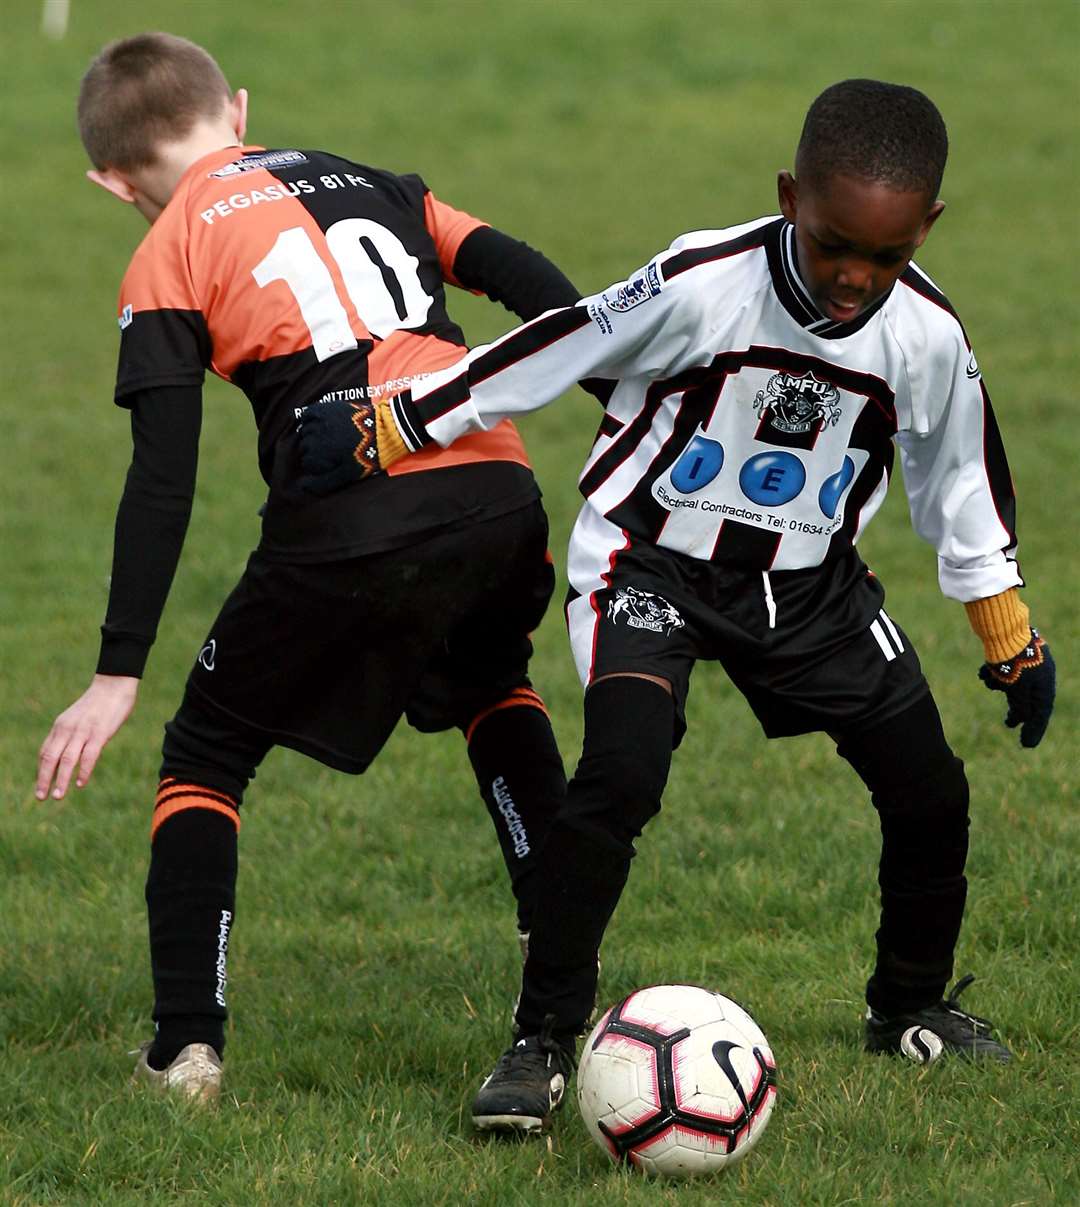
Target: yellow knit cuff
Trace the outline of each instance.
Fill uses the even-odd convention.
[[[376,426],[376,436],[380,467],[384,469],[410,452],[402,438],[390,411],[389,403],[384,400],[379,400],[374,403]]]
[[[1029,610],[1019,597],[1018,589],[1014,587],[994,596],[969,602],[964,604],[971,627],[983,642],[987,662],[993,663],[1009,661],[1025,648],[1030,638]]]

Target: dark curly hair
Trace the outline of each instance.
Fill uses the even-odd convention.
[[[937,197],[947,157],[948,141],[943,117],[930,99],[912,87],[867,79],[849,79],[830,86],[813,101],[805,120],[796,155],[796,176],[815,186],[826,186],[830,177],[837,174],[875,181],[900,191],[926,191],[931,201]]]

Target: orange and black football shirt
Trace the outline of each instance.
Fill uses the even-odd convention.
[[[304,495],[295,485],[301,474],[296,427],[298,409],[323,398],[366,399],[392,396],[416,377],[455,362],[466,350],[462,331],[448,316],[443,283],[459,284],[454,271],[459,248],[484,223],[439,201],[416,175],[399,176],[320,151],[225,148],[198,160],[182,177],[172,198],[137,250],[120,289],[119,320],[122,332],[116,391],[120,406],[166,387],[199,387],[207,369],[240,387],[249,399],[258,429],[258,463],[269,490],[260,549],[265,556],[298,561],[328,561],[408,544],[425,533],[507,512],[531,501],[538,494],[520,438],[510,423],[404,460],[388,472],[323,499]]]

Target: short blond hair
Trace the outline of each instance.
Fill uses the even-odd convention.
[[[155,31],[108,43],[93,61],[81,82],[77,110],[79,133],[89,157],[97,169],[133,170],[155,163],[160,144],[184,138],[200,117],[217,118],[233,93],[216,61],[201,46],[175,35]]]

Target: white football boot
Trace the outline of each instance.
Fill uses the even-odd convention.
[[[192,1043],[183,1048],[171,1064],[163,1070],[156,1070],[149,1065],[147,1059],[151,1044],[147,1043],[141,1047],[132,1080],[137,1083],[144,1084],[155,1092],[172,1094],[204,1104],[216,1102],[220,1094],[223,1071],[221,1060],[212,1046],[204,1043]]]

